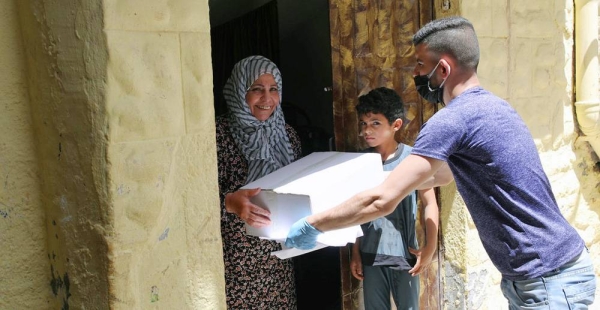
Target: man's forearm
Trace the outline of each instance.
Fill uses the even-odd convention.
[[[443,162],[429,159],[419,156],[409,155],[406,159],[401,162],[390,174],[383,183],[373,189],[367,190],[357,194],[343,203],[331,209],[307,217],[306,221],[321,232],[343,228],[367,222],[388,214],[392,212],[401,200],[425,181],[429,179]],[[432,170],[432,165],[436,166]]]
[[[384,215],[385,210],[383,210],[374,205],[378,198],[379,198],[375,190],[367,190],[369,191],[362,192],[354,196],[350,199],[334,208],[310,216],[306,219],[309,223],[322,232],[348,227],[370,221]]]

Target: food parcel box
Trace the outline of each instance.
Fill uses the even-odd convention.
[[[243,189],[262,188],[261,192],[251,199],[253,203],[270,211],[271,225],[261,228],[256,228],[246,225],[247,233],[259,237],[284,242],[293,223],[304,217],[336,206],[361,191],[374,187],[383,181],[384,174],[380,155],[375,153],[319,152],[315,152],[256,180],[244,186]],[[350,242],[354,242],[356,237],[362,236],[362,231],[359,225],[327,232],[318,236],[317,242],[318,246],[310,251],[328,246],[343,246]],[[274,254],[282,258],[294,256],[309,252],[295,249],[290,249]]]

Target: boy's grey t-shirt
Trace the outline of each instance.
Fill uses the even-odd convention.
[[[451,169],[459,192],[463,198],[477,228],[482,242],[491,260],[506,279],[519,280],[539,277],[571,260],[583,250],[584,242],[575,230],[561,214],[540,160],[536,147],[527,127],[515,110],[504,100],[479,87],[467,90],[453,100],[423,125],[412,152],[414,154],[446,161]]]
[[[363,237],[361,237],[360,248],[362,264],[369,266],[385,266],[399,270],[410,270],[416,261],[416,257],[409,252],[408,247],[417,249],[418,245],[415,230],[417,206],[416,199],[416,192],[414,191],[401,201],[394,211],[386,216],[361,225],[363,232]],[[410,146],[400,143],[393,157],[383,162],[383,171],[391,171],[404,159],[410,154],[412,149]],[[365,152],[376,152],[371,147]]]

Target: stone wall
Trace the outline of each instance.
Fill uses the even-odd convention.
[[[38,180],[38,169],[25,69],[25,61],[22,36],[17,13],[17,2],[13,0],[0,0],[0,38],[4,41],[0,45],[0,67],[3,71],[0,75],[0,133],[0,293],[0,309],[43,309],[47,307],[52,292],[50,288],[51,273],[49,260],[52,258],[46,250],[46,232],[44,211],[40,199],[40,184]]]
[[[129,309],[133,306],[143,308],[153,304],[161,308],[182,309],[196,305],[211,309],[220,306],[214,300],[224,299],[224,284],[220,235],[212,83],[212,71],[210,47],[210,31],[207,1],[195,1],[155,2],[153,6],[141,1],[105,1],[106,34],[109,50],[107,104],[110,142],[108,156],[111,160],[111,194],[114,200],[114,239],[113,258],[116,263],[114,275],[114,293],[123,309]]]
[[[18,1],[24,46],[27,81],[31,101],[30,128],[36,138],[42,209],[45,213],[47,244],[38,248],[51,262],[39,265],[48,269],[40,280],[50,298],[45,308],[176,309],[220,309],[225,308],[223,266],[220,234],[209,27],[207,1],[32,1]],[[9,244],[15,248],[22,243]]]
[[[577,122],[574,112],[574,17],[573,3],[568,1],[545,1],[541,0],[512,2],[504,0],[491,2],[483,1],[461,1],[461,15],[472,21],[478,34],[481,48],[481,59],[479,69],[479,76],[483,86],[510,102],[525,121],[533,136],[559,205],[564,215],[579,232],[592,252],[597,274],[600,274],[600,233],[599,228],[600,198],[599,183],[600,173],[589,145],[578,138]],[[466,278],[465,309],[495,309],[506,303],[499,288],[500,276],[485,254],[471,220],[467,221],[470,230],[465,243]]]

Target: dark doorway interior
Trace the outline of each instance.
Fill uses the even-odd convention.
[[[294,258],[297,286],[298,310],[342,310],[342,304],[341,293],[340,250],[336,247],[328,247],[299,256]]]
[[[271,46],[266,51],[263,46],[258,46],[255,52],[251,50],[237,60],[227,61],[216,61],[219,57],[213,56],[213,71],[221,76],[214,78],[215,112],[219,114],[226,112],[221,99],[222,87],[234,63],[248,55],[266,53],[273,53],[269,56],[279,66],[283,80],[282,106],[287,122],[296,129],[301,139],[304,156],[317,151],[334,150],[333,131],[332,76],[328,1],[318,0],[209,0],[211,28],[215,29],[241,17],[274,2],[277,6],[277,30],[269,29],[269,36],[260,35],[264,28],[258,29],[256,24],[247,24],[245,32],[259,40],[271,39],[263,44]],[[297,292],[299,310],[335,310],[342,309],[341,298],[340,249],[333,246],[293,258],[296,270]],[[215,46],[219,37],[212,37]]]

